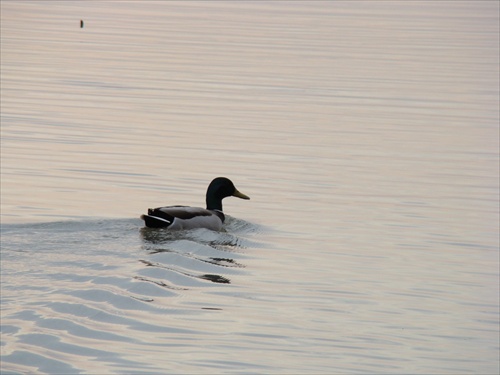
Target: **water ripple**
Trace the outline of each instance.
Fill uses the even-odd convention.
[[[191,291],[232,284],[235,276],[243,276],[245,271],[246,249],[259,244],[248,237],[252,232],[250,223],[239,223],[237,219],[232,219],[232,226],[220,233],[203,230],[170,232],[165,230],[152,230],[140,227],[140,220],[102,220],[64,221],[40,224],[16,224],[2,226],[2,342],[4,346],[2,360],[12,372],[44,372],[81,373],[81,362],[86,358],[97,358],[110,366],[124,369],[128,366],[142,372],[151,370],[140,360],[125,359],[126,347],[151,347],[164,340],[151,340],[147,333],[196,337],[203,333],[198,330],[165,325],[161,317],[215,312],[224,310],[223,306],[208,302],[195,306],[188,301]],[[247,228],[238,235],[232,228]],[[113,348],[118,342],[121,349],[117,353]],[[9,302],[24,300],[20,306]],[[30,357],[34,366],[28,365]]]

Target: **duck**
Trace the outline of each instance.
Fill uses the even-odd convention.
[[[199,228],[204,228],[216,231],[220,231],[225,220],[225,216],[222,209],[222,199],[232,196],[247,200],[251,198],[237,190],[232,181],[225,177],[217,177],[210,182],[206,194],[206,208],[177,205],[154,208],[154,209],[149,208],[147,214],[141,215],[141,219],[145,221],[145,226],[149,228],[165,228],[173,230],[185,230]]]

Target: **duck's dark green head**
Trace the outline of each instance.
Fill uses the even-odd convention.
[[[218,177],[213,180],[210,184],[207,190],[206,199],[207,209],[212,210],[218,210],[222,211],[222,201],[225,197],[234,196],[243,199],[250,199],[248,196],[240,192],[236,189],[234,185],[228,178],[222,177]]]

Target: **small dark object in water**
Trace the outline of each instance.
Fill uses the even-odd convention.
[[[84,23],[83,20],[80,20],[80,27],[83,28],[84,27]]]

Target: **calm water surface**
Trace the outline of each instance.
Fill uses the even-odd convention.
[[[55,2],[1,1],[1,233],[1,371],[6,374],[37,373],[204,373],[349,373],[494,374],[499,372],[499,3],[494,1],[454,2],[342,2]],[[229,218],[223,233],[201,230],[173,233],[144,229],[138,217],[149,207],[171,204],[203,205],[207,183],[216,176],[228,176],[251,200],[226,199],[224,208]]]

